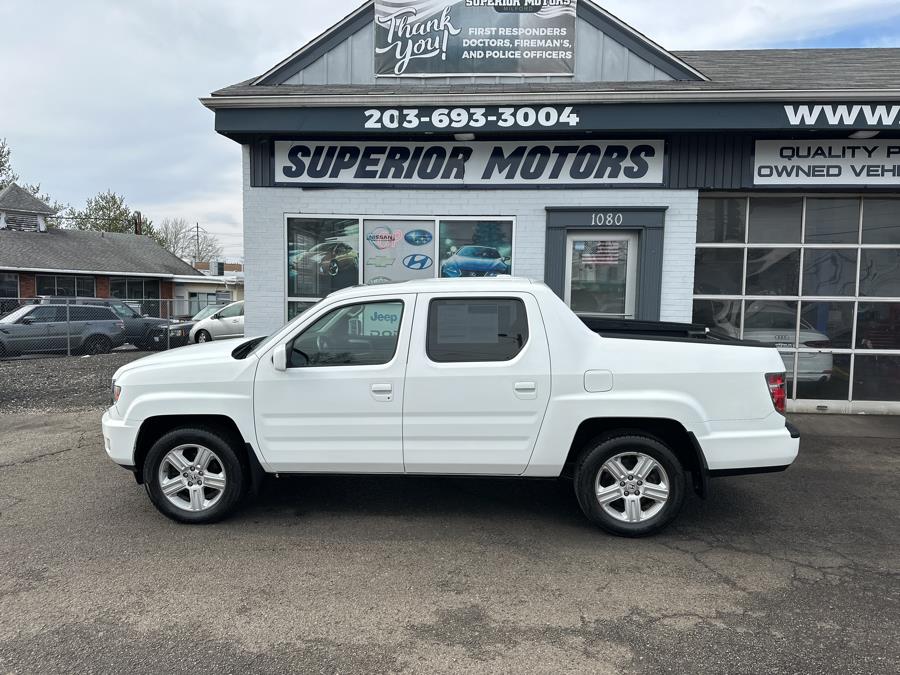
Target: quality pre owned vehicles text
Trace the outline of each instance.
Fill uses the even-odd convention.
[[[120,368],[113,381],[113,405],[102,418],[106,450],[112,460],[134,471],[161,513],[185,523],[204,523],[224,518],[269,474],[324,473],[476,475],[533,478],[572,477],[579,505],[590,520],[616,535],[639,536],[659,530],[675,517],[689,488],[704,494],[709,476],[779,471],[795,460],[800,438],[784,418],[785,368],[777,350],[739,341],[635,335],[597,335],[542,283],[502,277],[430,280],[349,289],[332,294],[268,338],[214,342],[147,357]]]

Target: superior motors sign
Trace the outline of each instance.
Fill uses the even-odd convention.
[[[577,0],[375,0],[375,72],[377,76],[406,77],[496,75],[572,75],[574,71]]]
[[[811,142],[785,141],[760,141],[756,144],[754,181],[755,185],[799,186],[830,185],[836,186],[875,185],[900,186],[900,141],[862,141],[832,140]]]
[[[276,185],[319,186],[381,186],[404,185],[424,188],[438,186],[477,187],[548,187],[618,185],[661,185],[664,180],[664,141],[597,141],[589,143],[498,143],[482,142],[460,143],[358,143],[277,141],[274,145]]]

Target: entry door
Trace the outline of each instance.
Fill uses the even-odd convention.
[[[639,258],[639,241],[637,233],[617,232],[578,232],[567,235],[566,285],[566,302],[576,314],[619,319],[636,319],[637,284],[637,266]]]
[[[258,366],[254,387],[254,410],[257,438],[263,457],[274,471],[305,472],[402,473],[402,405],[404,397],[404,379],[415,300],[413,293],[345,302],[317,312],[304,321],[293,336],[263,355]],[[271,357],[275,351],[290,343],[287,371],[276,371]]]
[[[520,475],[527,467],[549,402],[551,381],[549,348],[541,313],[534,297],[526,293],[496,294],[474,293],[465,297],[419,294],[405,387],[403,423],[405,469],[409,473],[430,473],[500,475]]]

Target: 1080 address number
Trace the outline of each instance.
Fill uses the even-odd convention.
[[[439,108],[429,112],[416,109],[371,109],[363,111],[366,117],[365,129],[415,129],[421,126],[429,126],[440,129],[482,128],[490,123],[502,128],[528,128],[539,127],[550,128],[560,126],[577,127],[581,120],[570,105],[562,109],[551,107],[534,108],[530,107],[502,107],[490,112],[485,108]]]

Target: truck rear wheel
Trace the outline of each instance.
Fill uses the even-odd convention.
[[[246,483],[244,469],[230,439],[213,429],[197,427],[176,429],[162,436],[150,449],[144,463],[143,474],[148,495],[158,510],[169,518],[183,523],[200,524],[216,522],[231,514],[244,496]]]
[[[581,455],[575,473],[574,487],[580,507],[589,519],[604,530],[620,536],[637,537],[653,534],[667,525],[680,512],[685,492],[685,477],[680,462],[668,447],[658,439],[635,432],[603,437],[590,444]]]

